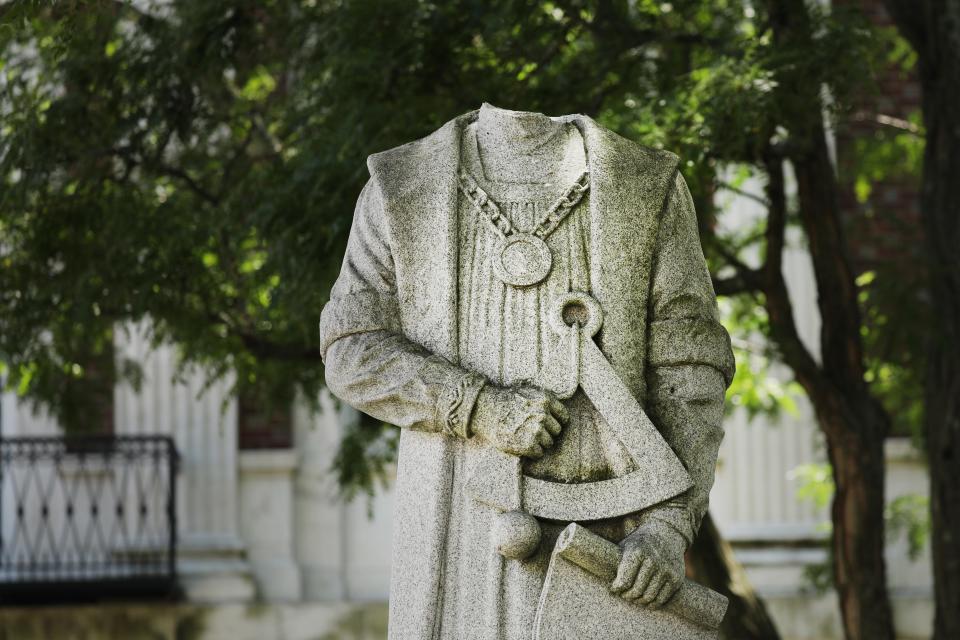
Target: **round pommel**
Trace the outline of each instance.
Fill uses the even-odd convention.
[[[541,528],[536,518],[522,511],[510,511],[499,514],[495,519],[493,527],[493,539],[496,550],[507,559],[521,560],[530,556],[538,547],[541,537]]]

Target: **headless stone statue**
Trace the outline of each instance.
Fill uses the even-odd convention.
[[[584,628],[596,630],[590,637],[711,638],[724,610],[723,598],[684,579],[683,557],[705,512],[720,440],[723,396],[734,372],[728,336],[717,320],[715,299],[697,236],[695,214],[675,156],[635,145],[580,115],[557,118],[484,106],[457,118],[426,138],[370,157],[371,179],[360,196],[343,267],[321,319],[321,338],[329,389],[355,407],[401,428],[390,616],[391,639],[583,638]]]

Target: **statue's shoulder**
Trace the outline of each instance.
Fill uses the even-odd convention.
[[[366,161],[371,177],[385,198],[389,200],[401,198],[424,185],[436,185],[455,176],[459,162],[459,142],[463,128],[477,116],[477,111],[472,111],[456,117],[425,137],[370,155]],[[575,114],[561,118],[577,125],[585,137],[589,153],[600,159],[599,163],[590,162],[592,166],[611,170],[628,179],[640,179],[651,188],[669,189],[679,165],[679,157],[671,152],[650,147],[624,137],[598,123],[587,115]]]
[[[386,171],[390,171],[398,167],[406,165],[413,165],[420,159],[428,157],[443,141],[448,124],[421,138],[369,155],[367,159],[367,165],[371,175]]]
[[[475,111],[456,117],[425,137],[370,155],[367,159],[367,165],[371,176],[385,195],[400,195],[425,182],[435,181],[447,170],[454,176],[459,156],[459,142],[461,129],[476,115]]]
[[[601,125],[587,116],[577,116],[583,123],[582,129],[591,129],[594,136],[599,143],[593,145],[606,155],[608,162],[627,167],[642,174],[673,176],[678,169],[680,160],[678,155],[669,151],[648,146],[625,137]]]
[[[680,164],[680,158],[672,152],[648,146],[622,136],[586,116],[576,116],[580,128],[585,136],[592,169],[604,175],[595,176],[607,185],[636,192],[638,198],[648,202],[663,203],[672,190]],[[657,212],[662,208],[654,206]]]
[[[633,152],[641,162],[649,166],[658,173],[668,174],[672,175],[678,170],[680,162],[679,156],[673,152],[644,145],[638,142],[624,139],[633,147]]]

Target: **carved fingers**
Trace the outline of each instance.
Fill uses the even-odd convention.
[[[649,583],[653,575],[655,567],[651,559],[638,552],[632,552],[624,555],[618,568],[618,572],[611,586],[611,592],[622,595],[625,599],[632,600],[640,595]]]
[[[655,608],[661,607],[672,597],[682,584],[683,576],[683,550],[671,541],[660,540],[658,535],[639,530],[626,538],[622,544],[623,552],[616,576],[610,586],[611,592],[619,595],[627,600]]]
[[[569,420],[569,412],[560,400],[555,397],[551,392],[544,392],[548,400],[548,405],[549,411],[557,418],[553,421],[556,426],[557,430],[553,435],[559,435],[560,431],[560,423],[567,424]]]
[[[673,578],[667,580],[663,586],[649,604],[653,608],[659,608],[666,604],[679,588],[681,584],[680,580],[672,579]]]
[[[493,446],[512,455],[534,458],[542,457],[545,451],[552,447],[569,418],[566,408],[552,393],[532,387],[524,387],[517,389],[498,388],[487,385],[480,393],[475,411],[472,430]]]
[[[555,437],[560,435],[563,426],[569,419],[569,414],[561,402],[549,392],[530,387],[518,389],[517,396],[518,402],[514,409],[514,414],[523,416],[515,433],[516,439],[515,454],[532,458],[542,457],[545,451],[553,446]]]

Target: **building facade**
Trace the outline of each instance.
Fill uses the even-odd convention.
[[[116,355],[140,362],[144,373],[139,390],[122,383],[114,389],[114,431],[117,436],[169,436],[180,456],[173,479],[177,582],[182,598],[127,602],[122,595],[108,603],[23,609],[14,606],[0,607],[0,637],[27,640],[38,638],[138,638],[143,629],[160,630],[141,637],[259,639],[382,638],[389,584],[392,495],[389,487],[368,499],[343,502],[330,469],[341,432],[357,414],[323,396],[319,414],[298,402],[285,424],[272,425],[282,436],[264,437],[263,416],[241,415],[241,402],[229,394],[231,380],[209,382],[201,371],[178,372],[174,347],[152,347],[141,326],[116,331]],[[797,414],[749,420],[745,411],[735,409],[728,419],[710,506],[713,516],[788,639],[841,638],[839,615],[832,591],[819,592],[812,577],[827,561],[828,511],[801,494],[810,477],[799,472],[824,461],[824,452],[810,408],[801,397]],[[163,512],[162,483],[141,479],[140,494],[131,494],[131,482],[119,490],[124,466],[89,463],[68,470],[64,464],[31,483],[13,482],[15,467],[10,461],[0,484],[0,529],[7,554],[12,544],[29,544],[14,530],[31,522],[34,552],[65,555],[82,537],[63,536],[70,502],[74,528],[84,529],[94,517],[109,534],[104,544],[113,558],[130,555],[130,539],[115,536],[122,517],[105,524],[112,501],[128,496],[127,518],[139,502],[154,505],[148,514]],[[927,551],[912,561],[902,537],[891,536],[888,554],[890,584],[898,632],[902,638],[928,638],[932,616],[931,577]],[[809,257],[797,248],[786,255],[786,270],[802,337],[816,354],[819,323]],[[888,500],[927,492],[922,458],[903,438],[888,441]],[[3,395],[0,434],[4,440],[61,434],[56,422],[10,393]],[[83,489],[71,498],[42,493],[53,481]],[[752,215],[748,199],[732,202],[745,224]],[[144,557],[165,540],[147,538],[136,550]],[[35,526],[45,518],[46,530]]]

